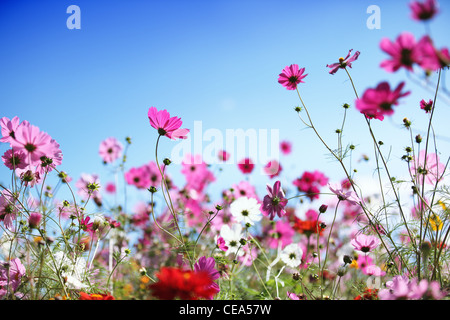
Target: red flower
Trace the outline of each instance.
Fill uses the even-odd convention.
[[[354,300],[378,300],[378,294],[377,296],[378,290],[379,289],[372,289],[366,288],[362,294],[354,298]]]
[[[296,231],[300,233],[305,234],[308,236],[312,234],[318,233],[320,237],[323,233],[324,228],[321,225],[321,221],[315,220],[302,220],[298,218],[295,218],[293,227]]]
[[[213,281],[207,272],[201,271],[184,270],[173,267],[162,267],[156,275],[159,281],[149,286],[149,288],[155,297],[161,300],[173,300],[177,298],[184,300],[195,300],[203,298],[208,299],[217,292],[213,285]]]
[[[80,292],[80,295],[79,300],[114,300],[116,299],[112,296],[108,294],[106,294],[96,293],[88,294],[84,292]]]

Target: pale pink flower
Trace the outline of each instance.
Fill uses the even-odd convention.
[[[10,120],[10,119],[6,117],[2,117],[0,120],[0,124],[2,137],[0,140],[0,142],[11,142],[11,140],[15,139],[15,132],[20,125],[21,125],[20,120],[17,116]],[[29,122],[25,121],[24,120],[23,124],[27,124]]]
[[[333,193],[337,195],[338,199],[341,201],[347,201],[351,203],[352,204],[357,204],[359,203],[359,199],[355,192],[351,190],[345,190],[340,183],[334,183],[332,184],[328,183],[329,188]]]
[[[279,75],[278,82],[282,85],[288,90],[294,90],[296,89],[298,84],[300,83],[304,83],[305,82],[301,80],[307,76],[307,74],[304,75],[305,68],[298,69],[300,68],[297,64],[291,64],[290,66],[286,66]]]
[[[28,219],[29,227],[32,228],[37,228],[39,225],[42,219],[42,214],[38,212],[31,212],[29,217]]]
[[[410,169],[410,173],[418,179],[418,183],[422,184],[424,179],[427,184],[434,184],[441,179],[445,169],[445,165],[439,162],[439,156],[435,153],[427,153],[425,160],[425,156],[426,150],[421,150],[417,158],[412,159]]]
[[[39,165],[41,161],[41,157],[51,154],[53,150],[51,141],[53,140],[46,132],[40,131],[38,127],[27,123],[22,125],[18,126],[14,134],[16,138],[9,141],[13,149],[20,149],[26,154],[28,163],[31,165]]]
[[[26,275],[26,270],[19,258],[14,258],[7,262],[0,263],[0,298],[2,298],[9,293],[14,294],[18,288],[21,282],[21,278]]]
[[[220,161],[227,161],[229,159],[230,155],[230,153],[224,150],[220,150],[218,153],[218,157]]]
[[[271,160],[265,165],[263,169],[266,175],[267,175],[272,179],[280,174],[282,170],[282,167],[280,163],[276,160]]]
[[[189,129],[184,129],[180,128],[182,124],[181,118],[175,117],[171,117],[167,110],[163,110],[159,111],[154,107],[150,107],[148,112],[148,116],[150,123],[153,128],[157,129],[160,136],[165,136],[173,140],[180,139],[186,139]]]
[[[365,253],[372,251],[379,246],[381,242],[380,241],[376,236],[367,235],[363,234],[359,234],[355,236],[355,238],[351,240],[351,244],[355,249],[356,250]]]
[[[111,163],[120,158],[122,154],[123,146],[115,137],[109,137],[104,140],[100,143],[99,150],[99,154],[102,159],[103,159],[104,163]]]

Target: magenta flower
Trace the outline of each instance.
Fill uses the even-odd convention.
[[[200,271],[206,272],[211,280],[211,284],[209,287],[214,290],[214,293],[208,298],[213,299],[214,295],[220,292],[220,288],[218,284],[214,282],[213,281],[219,278],[220,278],[220,274],[218,270],[215,269],[215,259],[212,257],[205,258],[207,257],[203,256],[198,259],[200,260],[194,264],[194,268],[195,272],[202,272]]]
[[[262,210],[264,214],[269,216],[270,220],[273,220],[275,216],[281,217],[285,215],[286,213],[285,209],[284,209],[288,202],[282,189],[280,181],[276,181],[273,188],[267,185],[268,194],[264,196]]]
[[[433,105],[433,100],[430,99],[427,103],[423,98],[420,102],[420,108],[426,112],[427,113],[431,112]]]
[[[356,249],[354,250],[360,251],[364,253],[368,253],[368,252],[372,251],[379,246],[381,242],[380,241],[377,237],[369,235],[362,234],[358,234],[355,238],[351,240],[351,244]]]
[[[391,56],[391,60],[386,60],[381,63],[380,66],[389,72],[394,72],[398,70],[403,67],[410,71],[413,71],[413,65],[416,63],[420,63],[422,58],[422,53],[421,46],[416,42],[413,34],[406,32],[400,34],[394,42],[386,38],[382,39],[380,43],[380,48],[389,55]]]
[[[228,246],[227,248],[225,240],[222,237],[218,237],[216,243],[216,247],[221,250],[225,252],[228,250]]]
[[[42,215],[38,212],[31,212],[29,217],[28,219],[28,223],[30,228],[37,228],[39,225],[42,219]]]
[[[339,62],[328,65],[327,63],[327,67],[332,69],[328,72],[331,74],[335,74],[339,69],[344,69],[347,67],[352,67],[352,62],[353,62],[359,58],[360,52],[356,51],[354,55],[351,58],[350,56],[353,49],[350,49],[346,57],[344,58],[339,58]]]
[[[280,144],[280,148],[282,153],[286,155],[290,154],[292,151],[292,146],[291,142],[287,141],[282,141]]]
[[[109,137],[101,142],[99,148],[99,153],[101,158],[103,159],[104,163],[111,163],[121,157],[123,148],[122,144],[114,137]]]
[[[251,159],[249,158],[245,158],[238,163],[238,167],[243,174],[249,174],[253,171],[254,167],[254,165]]]
[[[276,223],[275,228],[271,227],[268,231],[268,246],[275,249],[278,248],[280,242],[282,247],[292,243],[294,236],[296,232],[288,221],[278,220]]]
[[[13,225],[13,220],[15,220],[16,216],[19,212],[19,211],[16,205],[16,201],[14,197],[11,192],[7,189],[0,191],[0,221],[3,221],[6,228],[8,229],[12,229]]]
[[[420,64],[423,69],[428,70],[437,70],[441,68],[447,67],[450,63],[450,54],[448,48],[444,48],[439,51],[434,45],[432,39],[428,36],[423,36],[421,40],[419,41],[418,46],[420,46],[422,56]]]
[[[441,179],[445,169],[445,165],[439,162],[439,156],[435,153],[427,153],[425,162],[425,150],[421,150],[417,158],[414,158],[411,162],[410,173],[418,179],[418,183],[422,184],[424,178],[426,183],[432,185]]]
[[[405,84],[406,83],[402,82],[394,89],[396,90],[391,91],[389,83],[385,82],[380,82],[376,88],[370,88],[365,91],[362,97],[356,100],[356,108],[368,118],[370,119],[373,118],[383,120],[385,115],[392,115],[394,112],[393,106],[399,104],[399,98],[404,97],[410,94],[410,92],[401,92]]]
[[[420,21],[424,21],[432,19],[438,12],[438,6],[436,0],[425,0],[424,2],[414,1],[409,5],[411,10],[411,15],[414,20]]]
[[[189,131],[189,129],[180,128],[182,124],[181,118],[175,117],[170,117],[170,113],[165,110],[158,111],[155,107],[150,107],[148,113],[149,120],[152,127],[158,130],[158,134],[161,136],[165,136],[173,140],[180,139],[187,139],[187,135]]]
[[[329,188],[333,193],[337,195],[337,196],[340,201],[347,201],[351,203],[352,204],[357,204],[359,203],[359,199],[355,192],[351,190],[345,190],[342,185],[343,184],[337,183],[332,184],[328,183]]]
[[[300,83],[304,83],[305,82],[301,80],[307,76],[307,74],[304,75],[305,68],[298,69],[300,67],[296,64],[291,64],[290,66],[286,66],[279,75],[278,82],[282,85],[288,90],[294,90],[296,89],[298,84]]]
[[[312,201],[315,199],[319,198],[320,188],[328,183],[328,178],[320,171],[317,170],[313,172],[305,171],[302,176],[296,179],[293,183],[297,188],[301,192],[305,192],[307,197]]]
[[[124,177],[127,184],[132,185],[139,189],[146,189],[150,187],[151,185],[149,173],[147,169],[143,166],[139,167],[134,167],[130,168],[126,173],[125,171]]]

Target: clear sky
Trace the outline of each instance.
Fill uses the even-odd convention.
[[[295,92],[287,90],[277,83],[278,75],[285,66],[295,63],[306,68],[307,76],[299,87],[303,98],[318,128],[334,147],[336,138],[333,130],[339,127],[343,112],[341,105],[346,102],[353,107],[354,95],[344,71],[329,76],[327,65],[346,55],[349,49],[359,50],[361,55],[350,70],[359,93],[387,79],[394,87],[403,79],[413,94],[403,100],[393,117],[374,125],[374,130],[387,145],[393,145],[392,159],[397,161],[409,140],[407,132],[397,129],[405,115],[423,126],[426,120],[417,103],[422,99],[434,97],[431,92],[420,88],[401,71],[391,75],[378,67],[386,56],[378,47],[383,36],[394,40],[402,31],[412,32],[418,38],[427,32],[424,24],[411,20],[407,1],[356,0],[328,1],[293,1],[241,0],[187,1],[101,0],[47,1],[1,0],[0,5],[0,116],[15,117],[26,120],[47,132],[60,144],[65,159],[59,169],[66,171],[76,180],[82,172],[99,174],[103,182],[112,181],[97,152],[101,141],[112,135],[122,141],[129,135],[133,142],[129,150],[127,167],[138,166],[154,159],[156,132],[149,124],[147,113],[150,106],[168,110],[172,115],[182,117],[184,127],[193,130],[195,121],[201,121],[203,132],[210,129],[278,130],[280,139],[293,142],[293,154],[280,157],[284,170],[283,181],[290,182],[307,170],[323,170],[334,179],[343,179],[343,173],[324,155],[326,151],[311,131],[305,129],[293,109],[299,102]],[[344,141],[357,145],[356,157],[373,152],[361,114],[352,107],[348,115]],[[449,47],[450,1],[441,1],[441,12],[428,27],[438,48]],[[442,100],[434,128],[443,136],[439,141],[444,160],[448,155],[450,134],[447,123],[450,105]],[[224,188],[245,178],[233,164],[222,166],[224,170],[211,190],[215,197]],[[70,15],[66,10],[69,5],[77,5],[81,10],[81,29],[68,29],[66,23]],[[378,5],[381,14],[380,29],[369,29],[366,23],[371,14],[366,11],[370,5]],[[177,142],[163,139],[160,152],[161,157],[169,157]],[[250,180],[263,188],[270,179],[255,173]],[[0,181],[7,183],[10,179],[10,169],[0,167]],[[176,164],[170,173],[180,185],[184,182]],[[373,164],[356,163],[356,165],[373,169]],[[0,153],[6,151],[7,145],[0,145]]]

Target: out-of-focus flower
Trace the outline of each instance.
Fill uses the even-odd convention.
[[[220,274],[218,270],[215,269],[215,259],[212,257],[205,258],[207,257],[203,256],[199,258],[199,260],[194,265],[194,270],[197,272],[206,272],[211,280],[212,280],[211,286],[214,291],[209,298],[209,299],[213,299],[214,295],[215,295],[220,292],[220,288],[218,284],[213,281],[219,278],[220,278]]]
[[[279,247],[280,242],[283,247],[291,243],[295,234],[295,232],[291,225],[288,221],[278,220],[273,228],[271,225],[266,232],[268,236],[268,246],[275,249]]]
[[[79,300],[115,300],[115,299],[112,295],[103,293],[93,293],[89,294],[84,292],[79,292],[80,295]]]
[[[123,146],[115,137],[109,137],[101,142],[99,148],[99,154],[102,159],[105,163],[111,163],[120,158],[122,154]]]
[[[173,300],[177,298],[183,300],[211,299],[209,298],[215,294],[217,289],[213,285],[213,281],[210,277],[209,273],[205,271],[199,271],[185,270],[173,267],[162,267],[156,275],[158,282],[152,284],[148,287],[152,292],[153,296],[161,300]]]
[[[287,155],[291,153],[292,151],[292,143],[288,141],[282,141],[280,144],[280,149],[283,154]]]
[[[19,286],[21,282],[21,278],[26,274],[26,270],[19,258],[14,258],[7,262],[0,263],[0,298],[2,298],[9,293],[15,293]]]
[[[446,293],[442,290],[441,290],[439,285],[436,281],[428,282],[425,278],[419,281],[415,278],[409,279],[407,276],[401,275],[397,276],[394,276],[391,281],[386,282],[386,289],[381,289],[378,294],[379,300],[417,300],[422,299],[439,300],[445,297]]]
[[[364,253],[367,253],[372,251],[379,246],[381,242],[380,241],[376,236],[367,235],[363,234],[359,234],[355,236],[355,238],[351,240],[351,245],[356,249],[354,250],[360,251]]]
[[[445,169],[445,165],[439,162],[439,156],[435,153],[427,153],[427,155],[425,150],[421,150],[417,158],[413,157],[410,167],[410,173],[416,178],[418,182],[421,186],[425,178],[425,182],[432,185],[441,180],[443,174]],[[426,153],[426,158],[424,157]]]
[[[385,115],[392,115],[394,112],[393,106],[399,105],[399,99],[406,96],[410,94],[410,92],[401,92],[405,84],[406,83],[402,82],[392,91],[388,82],[381,82],[374,88],[368,88],[360,98],[356,100],[356,108],[368,118],[370,119],[374,118],[376,119],[383,120]]]
[[[255,165],[254,165],[253,161],[249,158],[245,158],[238,162],[238,167],[243,174],[250,174],[253,170]]]
[[[409,4],[411,11],[411,15],[414,20],[421,21],[426,21],[432,19],[438,12],[438,5],[436,0],[425,0],[424,2],[414,1]]]
[[[294,90],[296,89],[298,84],[300,83],[304,83],[303,79],[308,75],[304,74],[305,70],[305,68],[298,69],[300,67],[296,64],[291,64],[290,66],[286,66],[279,75],[278,82],[288,90]]]
[[[271,160],[265,165],[263,169],[266,175],[267,175],[272,179],[280,174],[282,170],[282,167],[280,163],[276,160]]]
[[[288,201],[285,196],[283,189],[281,187],[281,181],[276,181],[272,187],[268,185],[266,186],[268,194],[264,196],[262,209],[264,214],[268,215],[270,220],[273,220],[275,216],[281,217],[286,214],[285,207],[287,205]]]
[[[376,289],[366,288],[362,293],[354,298],[354,300],[378,300],[378,291],[380,290]]]
[[[28,219],[28,223],[30,228],[37,228],[39,225],[42,219],[42,214],[38,212],[31,212],[29,217]]]
[[[154,107],[150,107],[148,113],[148,117],[150,121],[151,126],[157,130],[160,136],[165,136],[173,140],[180,139],[187,139],[187,134],[189,133],[189,129],[180,128],[182,124],[181,119],[177,117],[171,117],[167,110],[163,110],[159,111]]]
[[[350,56],[353,49],[350,49],[346,57],[344,58],[339,58],[339,62],[328,65],[327,63],[327,67],[332,69],[328,72],[331,74],[335,74],[339,69],[343,69],[347,67],[352,67],[352,62],[353,62],[359,58],[360,52],[358,51],[355,52],[351,58]]]
[[[10,170],[23,169],[27,168],[28,164],[26,161],[26,157],[24,152],[21,150],[17,150],[9,149],[3,154],[2,159],[6,167],[8,167]]]
[[[321,187],[327,185],[328,179],[325,174],[317,170],[312,172],[306,170],[299,179],[298,177],[293,183],[297,188],[301,192],[305,192],[306,195],[311,201],[320,197],[319,193]]]
[[[227,161],[229,159],[230,155],[230,153],[224,150],[220,150],[218,153],[218,157],[220,161]]]

